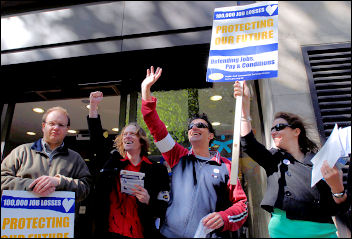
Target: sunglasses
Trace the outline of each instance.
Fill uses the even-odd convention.
[[[199,123],[193,123],[189,124],[188,129],[189,130],[193,128],[195,126],[197,126],[197,128],[208,128],[208,125],[205,124],[201,122],[197,122]]]
[[[278,124],[274,126],[271,128],[271,131],[272,133],[275,128],[275,131],[280,131],[286,128],[287,127],[291,127],[291,125],[281,123],[279,124]]]

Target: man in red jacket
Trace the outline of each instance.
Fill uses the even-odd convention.
[[[156,145],[172,169],[172,176],[170,200],[167,209],[165,221],[161,229],[162,235],[166,237],[194,237],[198,228],[203,227],[203,234],[196,234],[203,236],[207,235],[211,237],[225,237],[224,231],[234,231],[239,229],[243,224],[248,216],[247,207],[247,199],[239,180],[236,185],[230,185],[230,178],[231,162],[227,159],[223,157],[216,151],[209,151],[209,146],[215,135],[215,131],[205,114],[192,118],[188,127],[188,138],[192,146],[191,151],[185,148],[174,141],[168,132],[165,125],[160,119],[156,110],[156,105],[157,99],[151,96],[150,88],[157,81],[161,75],[162,69],[158,68],[154,74],[154,67],[147,71],[146,77],[141,86],[142,94],[142,114],[148,128],[153,136]]]

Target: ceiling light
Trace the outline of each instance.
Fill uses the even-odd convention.
[[[214,126],[218,126],[222,124],[219,122],[213,122],[212,125]]]
[[[68,129],[68,133],[75,134],[78,132],[75,130],[70,129],[69,131]]]
[[[119,130],[119,128],[112,128],[112,131],[118,132]]]
[[[33,108],[32,110],[37,113],[41,113],[39,114],[44,113],[44,110],[41,108]]]
[[[37,134],[35,132],[31,132],[29,131],[25,133],[28,135],[29,135],[33,136]]]
[[[213,95],[215,96],[211,96],[210,99],[210,100],[214,101],[218,101],[222,99],[222,96],[218,95]]]

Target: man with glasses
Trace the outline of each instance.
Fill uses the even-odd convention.
[[[205,114],[198,115],[191,119],[188,129],[188,138],[192,146],[191,150],[185,148],[173,140],[167,130],[165,125],[160,119],[156,111],[156,98],[151,96],[150,88],[158,79],[161,75],[162,69],[158,68],[154,74],[154,67],[147,71],[146,77],[141,86],[142,94],[142,112],[144,120],[154,138],[155,143],[164,158],[168,163],[172,169],[172,176],[170,200],[167,209],[165,222],[161,228],[162,235],[166,237],[219,237],[229,237],[226,232],[238,230],[243,224],[247,217],[247,198],[238,179],[236,185],[230,185],[230,176],[231,162],[227,159],[223,157],[216,151],[209,151],[209,147],[215,136],[215,132],[210,122]]]
[[[70,125],[70,119],[66,110],[61,107],[54,107],[47,110],[42,119],[42,127],[43,137],[35,142],[21,145],[17,147],[5,158],[1,164],[1,192],[4,190],[23,190],[32,191],[42,197],[46,196],[55,191],[71,191],[75,192],[77,202],[84,200],[89,195],[90,187],[91,175],[86,164],[80,155],[76,152],[67,148],[63,141],[66,135]]]

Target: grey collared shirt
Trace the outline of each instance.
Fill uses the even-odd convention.
[[[58,149],[60,149],[64,146],[64,142],[62,142],[62,144],[53,150],[52,151],[50,147],[44,140],[43,138],[42,141],[42,146],[45,153],[49,157],[50,161],[52,160],[55,155],[58,151]]]

